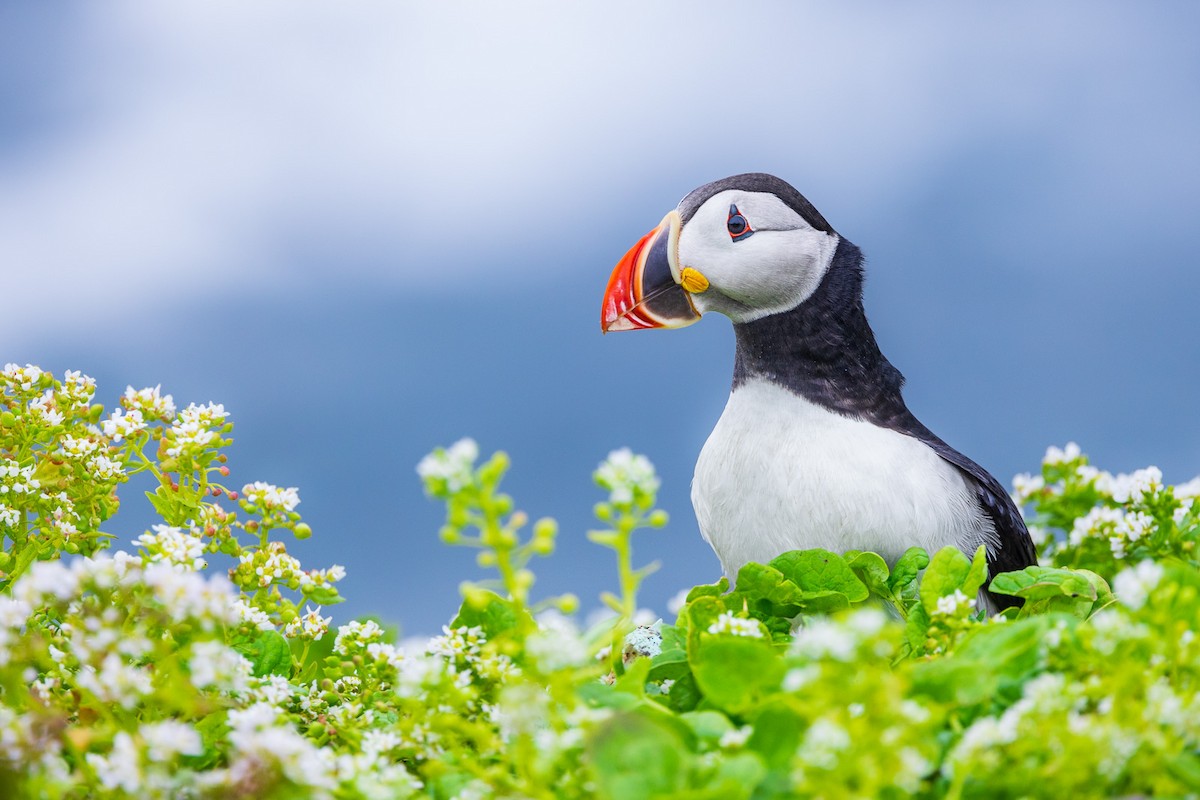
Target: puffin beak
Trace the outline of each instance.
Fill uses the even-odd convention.
[[[677,254],[681,221],[677,211],[669,212],[657,227],[638,241],[617,264],[609,280],[602,304],[601,325],[603,332],[656,328],[678,328],[691,324],[700,318],[689,294],[681,285]]]

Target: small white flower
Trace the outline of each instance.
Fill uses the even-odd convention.
[[[119,443],[124,438],[128,438],[146,428],[146,423],[140,410],[134,409],[127,412],[121,409],[115,409],[109,419],[102,423],[103,433],[115,443]]]
[[[753,727],[748,725],[727,731],[720,737],[718,744],[721,749],[735,749],[743,747],[753,733]]]
[[[310,606],[306,606],[305,614],[296,616],[285,628],[284,632],[288,637],[309,639],[315,641],[320,640],[327,631],[332,621],[332,617],[324,617],[320,616],[321,606],[313,610]]]
[[[1014,476],[1012,481],[1014,502],[1019,506],[1024,506],[1031,498],[1045,487],[1044,478],[1040,475],[1034,476],[1028,473],[1022,473]]]
[[[142,725],[139,732],[147,747],[147,755],[150,761],[162,763],[171,761],[178,755],[199,755],[203,750],[200,734],[190,724],[174,720],[167,720]]]
[[[840,661],[849,661],[853,659],[857,650],[858,638],[854,632],[846,626],[829,619],[814,619],[796,632],[792,645],[793,654],[816,660],[830,658]]]
[[[152,388],[147,387],[139,390],[134,390],[132,386],[128,385],[121,402],[127,409],[139,411],[143,416],[153,419],[166,420],[175,416],[176,410],[172,395],[161,395],[161,384]]]
[[[242,492],[247,502],[269,510],[282,509],[289,512],[294,510],[300,502],[297,487],[282,488],[263,482],[259,481],[244,486]]]
[[[426,483],[444,481],[449,492],[455,493],[472,482],[474,464],[479,456],[479,447],[473,439],[464,438],[445,449],[438,449],[423,458],[416,468],[418,474]]]
[[[708,627],[707,632],[711,634],[725,634],[753,638],[763,638],[764,635],[760,623],[756,620],[737,617],[731,612],[726,611],[719,615],[718,619]]]
[[[628,447],[611,452],[606,460],[600,464],[595,474],[596,482],[610,492],[610,502],[619,505],[627,505],[633,502],[636,496],[647,497],[656,493],[660,484],[653,465],[644,455],[634,455]]]
[[[969,598],[959,589],[955,589],[953,594],[941,597],[937,600],[936,609],[936,613],[948,616],[953,616],[958,614],[961,609],[969,609],[974,608],[976,602],[975,598]]]
[[[1116,575],[1113,582],[1113,589],[1116,596],[1129,608],[1137,610],[1143,607],[1150,593],[1156,588],[1164,573],[1162,566],[1151,560],[1144,560],[1135,567],[1125,569]]]
[[[1043,458],[1043,465],[1060,465],[1078,459],[1082,454],[1079,445],[1074,442],[1068,442],[1063,450],[1053,445],[1048,448]]]

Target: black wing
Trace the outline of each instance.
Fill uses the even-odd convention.
[[[1011,571],[1018,571],[1037,563],[1036,551],[1023,519],[1008,493],[991,474],[972,460],[949,446],[910,415],[914,426],[902,430],[924,442],[942,458],[957,468],[974,492],[981,509],[991,521],[994,527],[999,547],[987,549],[989,581],[998,574]],[[1022,604],[1018,598],[990,593],[989,597],[998,608],[1005,608]]]

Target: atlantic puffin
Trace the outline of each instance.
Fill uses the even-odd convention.
[[[913,544],[932,554],[948,544],[972,555],[981,543],[986,549],[990,577],[1036,564],[1036,553],[1023,520],[1006,490],[985,469],[944,442],[910,412],[901,395],[903,376],[881,353],[862,306],[863,258],[859,248],[837,233],[814,206],[790,184],[769,174],[745,173],[709,183],[692,191],[618,262],[607,285],[600,314],[603,332],[688,326],[708,312],[720,312],[732,320],[736,341],[732,388],[727,405],[697,459],[691,495],[699,527],[731,582],[745,562],[764,562],[793,549],[871,550],[893,563]],[[997,610],[1020,603],[1016,598],[984,592],[986,604]]]

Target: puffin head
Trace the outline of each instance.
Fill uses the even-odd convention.
[[[652,328],[678,328],[694,323],[704,312],[717,311],[739,324],[796,308],[814,293],[828,270],[840,238],[822,216],[798,191],[781,179],[764,173],[747,173],[719,180],[695,189],[649,233],[630,249],[615,267],[605,293],[600,317],[603,332]]]

